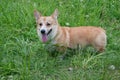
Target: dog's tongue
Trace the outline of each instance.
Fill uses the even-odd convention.
[[[42,37],[42,41],[45,42],[49,39],[48,38],[47,34],[43,34]]]

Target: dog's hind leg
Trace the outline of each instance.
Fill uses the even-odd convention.
[[[102,33],[98,36],[97,37],[94,42],[93,45],[97,50],[97,51],[102,52],[105,50],[106,42],[107,44],[106,37],[105,33]]]

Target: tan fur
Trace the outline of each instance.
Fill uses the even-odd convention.
[[[78,43],[81,47],[83,47],[87,45],[91,45],[97,49],[97,50],[102,51],[103,51],[106,45],[106,39],[105,30],[104,30],[101,28],[89,26],[85,27],[87,26],[82,26],[80,27],[75,27],[71,28],[67,27],[63,27],[59,28],[60,32],[61,32],[63,33],[59,36],[58,34],[59,38],[58,36],[57,39],[55,37],[56,42],[60,44],[65,44],[63,45],[71,48],[77,48]],[[67,32],[68,34],[68,35],[66,34]]]
[[[91,45],[99,51],[100,51],[100,52],[104,50],[106,45],[106,35],[105,30],[99,27],[88,26],[72,27],[73,28],[67,27],[63,27],[59,26],[57,19],[58,12],[55,9],[55,11],[52,15],[48,17],[42,16],[37,12],[35,10],[34,14],[36,19],[37,25],[37,27],[38,35],[41,36],[39,30],[40,28],[39,23],[42,23],[40,22],[45,23],[50,22],[51,24],[51,26],[49,27],[46,26],[46,27],[49,32],[50,28],[53,29],[53,30],[49,36],[53,37],[52,38],[51,44],[57,44],[61,46],[72,48],[77,48],[78,44],[81,47],[83,47],[87,45]]]

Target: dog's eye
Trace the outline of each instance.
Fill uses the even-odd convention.
[[[52,24],[48,23],[45,25],[49,26]]]
[[[42,26],[42,23],[38,24],[41,26]]]

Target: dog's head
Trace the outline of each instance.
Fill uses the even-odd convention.
[[[51,16],[42,16],[39,12],[35,10],[34,12],[35,20],[36,18],[37,28],[37,32],[40,37],[42,41],[42,42],[46,42],[49,41],[49,40],[54,38],[57,33],[58,23],[57,19],[58,15],[58,11],[57,8]]]

